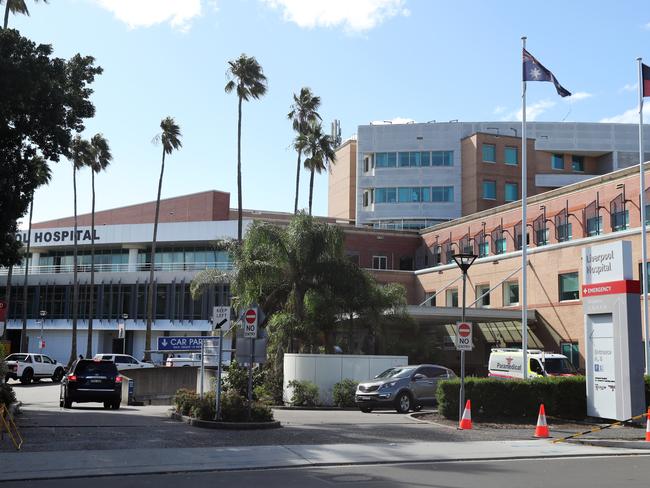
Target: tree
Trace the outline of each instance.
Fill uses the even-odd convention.
[[[23,298],[22,330],[21,335],[21,343],[20,348],[21,352],[27,352],[27,321],[28,309],[27,305],[28,301],[28,279],[30,256],[31,237],[34,196],[32,191],[29,213],[27,240],[27,244],[23,259],[24,265]],[[38,179],[37,186],[46,185],[51,179],[51,172],[49,167],[45,161],[40,157],[36,157],[34,161],[38,166]]]
[[[304,162],[304,167],[310,171],[309,210],[309,215],[312,215],[313,188],[315,172],[321,173],[329,167],[333,162],[335,157],[335,153],[332,139],[329,135],[323,134],[321,123],[311,123],[307,133],[300,136],[297,142],[303,149],[307,157]]]
[[[95,230],[95,174],[106,170],[112,158],[108,141],[104,138],[102,134],[95,134],[90,141],[90,157],[87,163],[91,170],[92,203],[91,206],[91,268],[90,279],[89,310],[88,327],[86,357],[92,357],[92,343],[94,307],[94,296],[95,286],[94,282],[95,268],[95,250],[94,246]]]
[[[30,15],[25,0],[6,0],[0,0],[0,5],[4,1],[5,5],[4,22],[4,29],[7,29],[8,25],[9,14],[10,12],[15,15],[17,14]],[[43,0],[45,4],[49,0]],[[38,3],[38,0],[34,1]]]
[[[155,282],[155,261],[158,224],[161,192],[164,173],[165,161],[165,156],[182,147],[180,127],[177,125],[172,117],[166,117],[161,121],[160,126],[162,132],[154,139],[162,143],[162,157],[161,168],[158,186],[152,242],[151,251],[149,284],[148,289],[147,312],[147,318],[145,344],[145,360],[150,360],[151,340],[151,336],[153,317],[153,306]]]
[[[242,241],[242,188],[241,165],[241,137],[242,101],[249,101],[251,98],[258,99],[266,94],[267,90],[267,80],[260,65],[255,58],[241,54],[239,58],[229,61],[227,73],[229,80],[225,86],[225,92],[230,93],[235,89],[238,99],[238,121],[237,144],[237,174],[238,196],[238,241]]]
[[[320,105],[320,97],[313,95],[309,87],[303,87],[299,95],[293,94],[294,103],[291,105],[291,109],[287,116],[292,122],[293,129],[296,133],[296,138],[294,143],[294,147],[298,153],[296,179],[296,189],[294,207],[294,214],[297,214],[298,208],[299,186],[301,166],[301,158],[304,147],[300,142],[300,136],[308,133],[311,124],[318,122],[321,118],[317,111]]]
[[[89,165],[92,160],[92,153],[91,144],[77,135],[72,140],[69,152],[69,158],[72,162],[73,176],[74,221],[73,252],[73,284],[72,329],[71,352],[68,365],[71,365],[77,358],[77,336],[79,301],[78,260],[78,230],[77,207],[77,193],[76,176],[77,170]]]

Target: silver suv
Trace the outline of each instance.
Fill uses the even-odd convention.
[[[409,365],[389,368],[371,380],[358,385],[355,397],[355,402],[362,412],[368,413],[377,408],[395,408],[398,413],[406,413],[410,410],[419,411],[424,404],[434,404],[438,381],[457,377],[453,371],[445,367],[437,365]]]

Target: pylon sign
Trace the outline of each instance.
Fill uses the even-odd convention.
[[[243,317],[244,337],[247,338],[257,338],[258,326],[258,311],[256,307],[250,307],[244,311]]]
[[[472,334],[472,324],[468,322],[456,322],[456,346],[457,350],[462,351],[471,351],[473,347]]]

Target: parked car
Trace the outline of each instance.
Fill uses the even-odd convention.
[[[8,372],[5,376],[5,383],[9,378],[19,380],[23,384],[30,384],[32,381],[37,382],[44,378],[49,378],[56,383],[60,382],[65,373],[65,366],[46,355],[30,353],[14,353],[5,358],[8,368]]]
[[[179,357],[168,357],[164,365],[167,367],[201,366],[201,353],[190,353],[185,356]],[[218,365],[217,356],[213,354],[206,354],[204,366],[209,367],[217,367]]]
[[[96,354],[92,359],[99,360],[105,360],[114,362],[120,371],[125,370],[145,368],[151,368],[155,367],[153,364],[145,362],[140,361],[130,355],[122,354],[114,354]]]
[[[533,350],[528,350],[527,356],[528,362],[528,377],[532,378],[550,376],[576,376],[578,373],[567,357],[561,354],[551,353],[546,353],[540,350],[535,349]],[[489,372],[487,376],[504,379],[523,379],[523,350],[520,348],[492,348],[488,364]]]
[[[393,367],[386,370],[371,380],[358,385],[355,396],[355,402],[362,412],[369,413],[374,409],[381,408],[395,408],[398,413],[406,413],[410,410],[419,411],[426,404],[434,404],[438,381],[456,377],[453,371],[443,366],[424,364]]]
[[[83,403],[90,402],[102,402],[105,408],[119,409],[121,401],[122,385],[123,378],[119,373],[115,363],[109,360],[87,359],[79,359],[73,365],[70,372],[62,379],[60,393],[60,406],[64,408],[71,408],[73,402]]]

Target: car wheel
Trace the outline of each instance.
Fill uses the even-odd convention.
[[[41,378],[35,377],[34,379],[33,377],[33,382],[36,383],[40,383]]]
[[[68,409],[70,409],[72,406],[72,402],[69,398],[65,397],[64,396],[63,404],[63,408]]]
[[[33,376],[33,371],[31,368],[27,368],[23,373],[20,379],[21,384],[29,384],[32,382]]]
[[[416,412],[418,412],[422,410],[423,406],[420,404],[421,405],[417,405],[413,407],[413,410]]]
[[[118,410],[120,407],[120,403],[122,402],[118,401],[115,401],[117,402],[113,402],[112,407],[113,409]]]
[[[57,368],[51,378],[52,382],[55,383],[59,383],[62,379],[64,375],[64,371],[63,368]]]
[[[401,392],[396,399],[396,411],[403,414],[407,413],[411,409],[412,403],[410,395],[406,392]]]
[[[113,405],[109,402],[107,401],[106,400],[103,404],[104,409],[110,409],[112,406]]]
[[[360,408],[361,412],[366,413],[370,413],[372,412],[372,408],[362,407]]]

